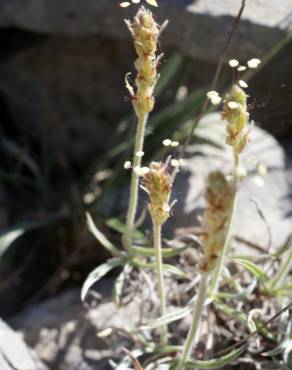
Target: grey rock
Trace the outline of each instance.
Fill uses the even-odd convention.
[[[90,160],[107,147],[111,134],[117,125],[117,115],[127,110],[130,105],[124,98],[126,94],[123,81],[129,67],[128,60],[130,45],[126,46],[113,40],[107,41],[93,37],[81,38],[52,37],[33,47],[18,52],[1,65],[0,72],[1,83],[0,92],[1,99],[4,103],[9,116],[3,124],[14,130],[19,137],[41,146],[45,145],[49,150],[49,156],[52,163],[58,162],[60,166],[64,167],[69,163],[74,166],[82,167]]]
[[[0,25],[4,27],[15,27],[45,34],[87,35],[92,34],[101,34],[107,36],[113,36],[118,39],[127,37],[123,18],[133,11],[132,9],[125,11],[117,6],[119,2],[118,0],[86,0],[81,3],[77,0],[27,0],[24,4],[23,0],[2,0],[1,6]],[[166,18],[170,20],[172,30],[165,37],[166,43],[179,49],[185,53],[195,57],[199,55],[204,59],[217,58],[225,41],[227,33],[238,11],[240,3],[233,0],[224,1],[218,0],[159,0],[159,18]],[[264,0],[248,2],[239,31],[234,39],[232,52],[242,56],[261,55],[280,40],[291,16],[291,0],[269,0],[269,7]]]
[[[17,369],[26,370],[48,370],[48,368],[41,362],[33,351],[29,348],[25,344],[20,335],[16,334],[4,321],[0,320],[0,366],[1,370],[13,370]]]
[[[96,307],[84,307],[80,300],[80,290],[76,289],[64,293],[60,295],[36,305],[28,309],[12,319],[11,324],[14,328],[22,334],[27,344],[34,348],[39,357],[47,363],[51,369],[66,370],[97,370],[109,369],[108,360],[121,356],[122,351],[120,347],[129,345],[129,340],[121,338],[114,333],[108,337],[98,338],[97,333],[112,327],[133,328],[137,326],[139,315],[138,305],[134,302],[118,310],[112,302],[103,299]]]
[[[281,246],[292,232],[292,208],[291,185],[292,181],[291,174],[292,163],[286,156],[283,149],[276,139],[262,129],[254,127],[251,142],[242,155],[242,162],[249,174],[240,186],[238,200],[233,231],[234,235],[260,245],[267,248],[270,242],[273,248]],[[195,145],[189,148],[189,158],[187,158],[183,169],[176,178],[174,195],[178,200],[172,216],[166,225],[166,230],[171,233],[178,228],[186,228],[198,225],[197,217],[201,214],[205,204],[202,194],[206,177],[211,170],[219,169],[228,174],[232,168],[232,154],[230,148],[220,149],[205,145]],[[224,143],[225,126],[216,113],[205,117],[196,133],[217,143]],[[261,178],[255,169],[260,163],[267,168],[267,174]],[[260,216],[256,204],[259,206],[265,217],[267,224]],[[269,228],[271,235],[271,240],[269,240]]]

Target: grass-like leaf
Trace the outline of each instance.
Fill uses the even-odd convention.
[[[132,250],[137,256],[144,256],[153,257],[155,256],[155,252],[154,248],[148,247],[134,246],[133,245]],[[184,247],[176,248],[162,248],[162,253],[163,257],[171,257],[179,255],[179,254],[187,248],[185,245]]]
[[[126,263],[122,271],[116,280],[114,287],[114,299],[115,303],[118,308],[121,307],[122,299],[123,287],[126,280],[132,270],[132,266],[128,263]]]
[[[232,260],[237,264],[241,265],[242,266],[255,276],[258,280],[260,282],[263,284],[265,284],[266,283],[268,278],[267,277],[266,273],[258,266],[252,262],[248,259],[242,258],[233,258]]]
[[[185,307],[177,309],[176,310],[158,318],[150,322],[143,325],[142,325],[141,329],[143,329],[148,330],[157,328],[163,325],[169,324],[178,320],[182,319],[191,313],[194,302],[194,301],[196,297],[192,298]]]
[[[126,227],[125,223],[116,218],[111,218],[106,221],[106,225],[110,227],[112,229],[116,231],[121,234],[124,234]],[[138,230],[134,230],[132,235],[134,239],[145,240],[146,240],[144,233]]]
[[[187,279],[189,278],[187,274],[183,271],[177,267],[169,264],[163,264],[163,269],[164,271],[181,278]],[[147,269],[156,270],[156,264],[151,262],[150,263],[146,263],[135,259],[132,263],[138,267]]]
[[[251,333],[255,332],[257,329],[255,322],[247,315],[243,312],[235,309],[220,302],[216,301],[214,301],[214,303],[215,307],[223,312],[228,316],[240,321],[241,322],[247,327],[250,332]]]
[[[186,368],[191,369],[213,370],[216,370],[221,368],[229,364],[235,360],[244,352],[246,346],[242,346],[226,355],[216,359],[212,359],[207,361],[196,360],[188,361],[186,364]]]
[[[115,256],[121,256],[121,251],[107,239],[105,235],[99,231],[94,222],[90,214],[88,213],[86,213],[87,223],[89,230],[95,237],[111,254]]]
[[[99,266],[90,273],[87,278],[84,284],[83,285],[81,292],[81,299],[83,302],[90,288],[110,271],[116,267],[117,267],[123,264],[123,259],[119,258],[113,258],[111,259],[110,259],[105,263]]]

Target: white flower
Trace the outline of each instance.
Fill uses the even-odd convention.
[[[141,167],[137,166],[135,167],[134,168],[134,172],[135,172],[137,176],[141,176],[142,177],[146,175],[148,172],[149,174],[150,169],[147,167]]]
[[[145,153],[142,151],[138,151],[137,153],[136,151],[136,156],[139,157],[143,157]]]
[[[213,105],[217,105],[221,103],[220,102],[222,101],[222,98],[219,96],[213,96],[210,100]]]
[[[239,82],[238,82],[240,87],[245,88],[249,87],[248,86],[248,85],[245,81],[241,80],[239,80]]]
[[[178,147],[179,146],[179,142],[177,141],[173,141],[171,144],[172,147]]]
[[[125,163],[124,161],[124,167],[123,165],[124,169],[126,169],[126,170],[131,168],[132,165],[130,161],[126,161]]]
[[[238,107],[238,103],[233,101],[231,101],[227,103],[228,107],[231,109],[237,109]]]
[[[171,165],[171,166],[175,167],[179,167],[180,163],[180,161],[176,159],[171,159],[171,163],[170,161]]]
[[[250,59],[247,63],[249,68],[257,68],[258,66],[261,62],[260,60],[256,58],[254,58]]]
[[[237,69],[239,72],[244,71],[248,68],[245,66],[240,65],[240,67],[239,65]]]
[[[166,139],[162,141],[163,146],[167,147],[170,146],[171,146],[172,142],[170,139]]]
[[[239,65],[239,61],[235,59],[230,59],[228,63],[231,68],[234,68],[238,66]]]

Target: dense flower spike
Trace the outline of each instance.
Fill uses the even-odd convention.
[[[205,198],[208,205],[204,213],[202,225],[203,227],[203,234],[202,238],[204,247],[204,256],[200,263],[199,269],[203,272],[208,272],[214,269],[225,242],[228,220],[233,203],[234,197],[234,189],[230,183],[228,182],[223,173],[217,171],[210,173],[207,179],[205,194]]]
[[[168,219],[171,207],[170,207],[169,203],[172,187],[171,177],[167,171],[167,169],[163,163],[159,162],[152,162],[149,167],[150,171],[143,177],[143,186],[147,192],[150,198],[149,211],[154,222],[160,225],[164,224],[167,219]]]
[[[232,88],[230,93],[226,97],[224,104],[222,115],[222,118],[227,120],[228,124],[226,129],[228,135],[226,141],[227,144],[233,147],[235,153],[240,154],[245,147],[249,140],[249,130],[248,126],[249,118],[249,114],[247,110],[247,95],[243,89],[235,83]]]
[[[137,72],[137,77],[135,81],[136,85],[136,93],[127,82],[127,87],[132,96],[134,108],[137,116],[141,117],[149,113],[153,110],[154,104],[153,90],[159,77],[157,70],[157,66],[161,56],[156,57],[159,36],[162,28],[155,21],[151,12],[143,7],[141,7],[134,19],[133,22],[127,21],[126,22],[133,36],[136,51],[138,55],[138,59],[136,60],[135,65]]]

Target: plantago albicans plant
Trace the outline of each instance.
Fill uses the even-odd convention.
[[[134,109],[138,121],[136,134],[133,161],[132,164],[132,173],[129,204],[126,221],[126,228],[123,239],[125,247],[130,251],[132,244],[132,235],[134,227],[138,201],[139,176],[142,162],[144,137],[145,133],[145,128],[149,113],[153,110],[155,100],[153,94],[159,75],[157,71],[157,67],[161,56],[157,56],[158,38],[162,29],[156,22],[150,10],[142,6],[135,17],[133,22],[127,21],[126,22],[132,34],[135,48],[138,58],[135,63],[135,67],[137,71],[137,76],[135,82],[136,90],[132,87],[128,81],[128,74],[126,77],[126,85],[131,95]]]
[[[172,186],[171,176],[169,174],[165,165],[160,162],[152,162],[150,165],[149,172],[143,177],[143,186],[149,196],[150,200],[148,207],[151,216],[153,227],[153,235],[155,254],[156,265],[159,295],[160,299],[160,313],[162,317],[166,314],[166,304],[163,271],[163,264],[161,244],[161,228],[168,218],[171,207],[169,204]],[[167,329],[165,324],[161,328],[161,345],[167,345]]]
[[[207,180],[207,185],[205,195],[208,206],[204,214],[203,225],[203,235],[204,257],[200,264],[201,279],[198,291],[195,307],[193,319],[184,348],[183,353],[178,366],[178,370],[182,370],[188,358],[197,334],[198,329],[208,288],[207,281],[211,271],[214,270],[210,290],[210,294],[215,294],[217,290],[230,240],[231,228],[235,209],[237,190],[240,178],[240,154],[249,142],[250,127],[249,122],[249,114],[247,110],[247,94],[239,85],[243,87],[247,87],[244,81],[240,80],[238,84],[233,85],[230,92],[225,97],[222,116],[227,122],[226,130],[227,134],[226,142],[232,149],[234,160],[234,167],[231,181],[227,181],[222,172],[215,172],[210,174]],[[216,91],[210,91],[207,95],[213,104],[216,105],[220,103],[222,99]],[[239,63],[235,60],[231,60],[229,63],[232,68],[236,67]]]
[[[198,331],[202,312],[208,288],[208,278],[218,262],[222,253],[226,237],[228,231],[230,214],[233,206],[234,198],[234,189],[232,185],[220,171],[211,173],[208,177],[205,193],[205,198],[208,205],[204,213],[202,225],[203,227],[203,234],[202,238],[204,250],[204,256],[201,261],[199,266],[199,270],[201,274],[201,278],[196,301],[195,306],[193,319],[179,364],[177,369],[182,370],[189,356]]]
[[[233,177],[234,195],[227,221],[227,225],[226,236],[224,242],[224,246],[221,252],[220,257],[217,263],[211,285],[211,293],[216,293],[221,275],[225,257],[230,241],[230,236],[232,224],[236,203],[237,190],[240,178],[240,155],[248,143],[249,139],[251,125],[249,125],[249,114],[247,110],[247,95],[243,89],[238,84],[234,84],[231,89],[230,93],[227,94],[224,103],[222,116],[227,122],[226,130],[227,134],[226,144],[231,146],[234,159]],[[240,85],[244,85],[244,81],[239,81]]]

